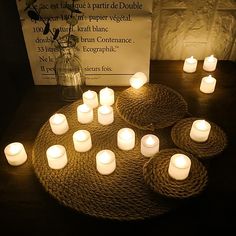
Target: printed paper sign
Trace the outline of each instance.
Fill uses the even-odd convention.
[[[79,19],[78,24],[73,27],[72,31],[74,35],[78,36],[78,40],[79,56],[85,73],[87,85],[129,85],[129,78],[135,73],[139,71],[144,72],[149,77],[150,50],[151,40],[151,24],[152,0],[140,0],[136,1],[126,0],[108,0],[104,1],[100,0],[83,1],[74,1],[74,6],[83,13],[75,15]],[[36,21],[32,21],[25,10],[26,5],[25,0],[17,0],[17,5],[21,20],[24,37],[35,85],[43,85],[56,84],[54,68],[55,59],[58,55],[58,51],[51,42],[52,38],[51,33],[44,35],[45,25],[42,20]],[[49,19],[53,33],[58,27],[60,31],[59,37],[69,33],[69,28],[66,19],[71,16],[67,6],[72,4],[72,1],[66,0],[37,0],[34,4],[40,12],[45,22]]]

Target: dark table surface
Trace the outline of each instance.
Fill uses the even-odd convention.
[[[140,232],[146,235],[164,235],[176,233],[195,235],[205,232],[206,228],[211,232],[221,229],[225,231],[234,229],[233,225],[236,221],[235,213],[236,207],[236,140],[235,136],[236,130],[236,67],[234,62],[224,61],[218,62],[216,71],[209,73],[202,70],[202,60],[198,64],[197,71],[192,74],[187,74],[182,71],[183,61],[152,61],[150,71],[150,82],[163,84],[176,90],[184,97],[188,104],[189,113],[196,117],[200,117],[208,119],[219,125],[226,132],[228,139],[228,145],[224,152],[203,164],[207,165],[209,181],[206,191],[197,198],[186,200],[182,207],[160,216],[141,221],[121,222],[117,221],[100,219],[81,214],[60,204],[47,193],[36,177],[31,161],[31,153],[33,144],[39,130],[52,114],[67,103],[59,100],[56,86],[32,86],[25,95],[4,133],[1,137],[0,180],[0,231],[10,233],[20,233],[36,235],[49,234],[61,235],[72,234],[85,235],[93,233],[106,234]],[[26,163],[18,167],[9,166],[3,152],[5,145],[15,141],[23,142],[28,154],[28,159]],[[211,73],[217,80],[216,89],[213,94],[204,94],[199,91],[201,78]],[[113,87],[114,89],[121,90],[127,87]],[[102,87],[91,88],[99,91]],[[0,116],[5,116],[3,109]]]

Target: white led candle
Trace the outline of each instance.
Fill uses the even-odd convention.
[[[159,153],[159,139],[156,135],[150,134],[146,134],[148,135],[143,136],[141,140],[141,152],[143,156],[149,157],[154,156],[158,151]]]
[[[204,93],[213,93],[215,89],[216,81],[216,79],[210,75],[206,77],[204,77],[202,78],[200,86],[200,91]]]
[[[67,155],[65,147],[61,145],[53,145],[47,149],[46,154],[48,162],[49,167],[53,169],[60,169],[66,166],[67,162]]]
[[[92,142],[90,132],[86,130],[77,130],[73,135],[73,141],[74,147],[77,152],[85,152],[89,151],[92,147]]]
[[[192,55],[190,58],[186,58],[183,66],[183,70],[188,73],[192,73],[196,71],[197,65],[197,59],[195,59]]]
[[[206,71],[209,71],[210,72],[215,70],[216,68],[217,62],[217,58],[216,58],[212,55],[208,57],[205,57],[203,65],[203,69]]]
[[[179,180],[183,180],[187,178],[189,174],[191,165],[191,161],[189,157],[183,154],[174,154],[171,158],[169,164],[168,172],[170,176],[174,179]]]
[[[67,120],[65,115],[63,114],[61,114],[57,113],[50,117],[49,121],[52,132],[58,135],[61,135],[67,132],[69,128]]]
[[[93,108],[96,108],[98,105],[98,97],[96,92],[94,91],[89,90],[85,92],[84,92],[82,96],[83,100],[83,103],[88,105]]]
[[[99,92],[99,96],[100,104],[103,105],[108,105],[110,106],[114,104],[114,99],[115,101],[114,94],[114,90],[110,88],[107,87],[102,89]]]
[[[7,160],[9,164],[13,166],[17,166],[23,164],[27,159],[27,155],[24,147],[23,144],[22,144],[18,142],[14,142],[6,146],[4,150],[5,155]]]
[[[105,106],[100,106],[98,109],[98,122],[103,125],[108,125],[112,123],[113,123],[114,119],[114,117],[113,108],[111,106],[103,105]]]
[[[93,120],[93,110],[90,106],[86,104],[82,104],[77,107],[77,117],[78,121],[82,124],[87,124],[92,122]]]
[[[197,120],[193,122],[190,132],[190,135],[191,139],[197,142],[203,142],[207,141],[211,128],[211,124],[204,120]]]
[[[122,150],[130,150],[134,148],[135,144],[135,134],[134,130],[133,130],[129,128],[123,128],[119,130],[117,134],[117,143],[118,147]]]
[[[146,83],[147,83],[148,80],[146,75],[142,72],[138,72],[136,73],[131,77],[129,81],[131,86],[136,89],[139,89],[141,87]]]
[[[116,167],[116,163],[115,154],[110,150],[104,149],[106,150],[99,151],[96,156],[96,167],[98,172],[103,175],[107,175],[112,173],[115,169]]]

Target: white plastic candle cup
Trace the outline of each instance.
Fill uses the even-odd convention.
[[[145,157],[150,157],[154,156],[158,151],[159,153],[159,138],[156,136],[152,134],[148,134],[144,136],[143,136],[141,140],[141,151],[142,155],[147,156]]]
[[[103,105],[105,106],[100,106],[98,109],[98,122],[103,125],[108,125],[112,123],[113,123],[114,119],[114,117],[113,108],[111,106]]]
[[[206,71],[211,72],[211,71],[215,71],[217,64],[217,60],[218,62],[217,58],[216,58],[212,55],[208,57],[205,57],[203,65],[203,69]]]
[[[169,164],[168,172],[170,176],[174,179],[179,180],[183,180],[187,178],[189,174],[191,165],[191,161],[189,157],[183,154],[174,154],[171,158]]]
[[[197,65],[197,59],[195,59],[192,55],[190,58],[186,58],[183,66],[183,70],[188,73],[192,73],[196,71]]]
[[[134,130],[133,130],[129,128],[123,128],[119,130],[117,134],[117,143],[118,147],[122,150],[130,150],[134,148],[135,144],[135,134]]]
[[[204,77],[202,78],[200,86],[200,90],[201,92],[209,94],[209,93],[213,93],[215,89],[216,83],[216,79],[210,75],[206,77]]]
[[[77,107],[77,117],[78,121],[82,124],[87,124],[92,122],[93,120],[93,110],[90,106],[86,104],[82,104]]]
[[[197,142],[203,142],[207,141],[210,133],[211,127],[210,123],[204,120],[197,120],[193,122],[190,132],[190,135],[191,139]]]
[[[27,154],[24,147],[22,143],[16,142],[9,144],[5,147],[4,152],[7,160],[10,165],[14,166],[18,166],[24,163],[27,159]]]
[[[131,77],[129,81],[131,86],[132,87],[136,89],[138,89],[142,87],[145,83],[147,83],[148,80],[146,75],[142,72],[138,72],[136,73]]]
[[[61,169],[66,166],[67,162],[67,155],[65,147],[61,145],[53,145],[47,149],[46,154],[48,162],[49,167],[53,169]]]
[[[106,150],[99,151],[96,156],[96,167],[98,172],[103,175],[107,175],[112,173],[115,169],[116,167],[116,163],[115,154],[110,150],[104,149]]]
[[[107,87],[102,89],[99,92],[99,96],[100,104],[102,105],[106,105],[110,106],[114,104],[115,97],[114,92],[114,90],[110,88]]]
[[[92,147],[92,142],[90,132],[86,130],[77,130],[73,135],[73,141],[74,147],[77,152],[85,152],[89,151]]]
[[[50,117],[49,121],[52,132],[57,135],[61,135],[67,132],[69,128],[67,120],[65,115],[63,114],[57,113]]]
[[[89,90],[85,92],[84,92],[82,96],[83,100],[83,103],[88,105],[93,108],[96,108],[98,105],[98,97],[96,92],[94,91]]]

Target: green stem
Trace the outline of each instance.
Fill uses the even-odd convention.
[[[69,46],[69,42],[71,31],[73,28],[74,27],[70,24],[69,28],[68,37],[67,45]],[[70,18],[74,17],[73,16],[73,11],[71,11]],[[74,1],[76,0],[72,0],[72,6],[74,9]]]
[[[35,11],[38,15],[40,19],[41,19],[45,26],[46,26],[47,22],[42,18],[39,12],[36,7],[32,4],[32,6]],[[58,44],[61,49],[62,47],[59,41],[58,40],[57,38],[56,41]],[[49,31],[52,35],[53,37],[54,35],[53,31],[49,28]]]

